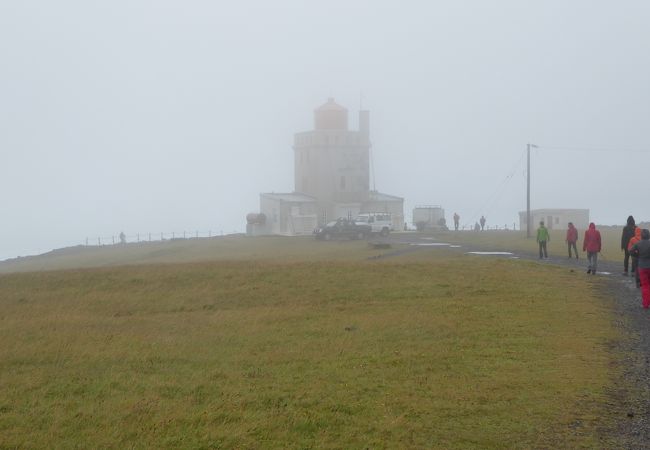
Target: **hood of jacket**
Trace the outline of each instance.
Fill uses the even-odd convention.
[[[627,225],[631,227],[634,227],[635,225],[635,220],[631,214],[627,219]]]
[[[595,230],[596,228],[594,223],[593,222],[589,224],[589,230]]]

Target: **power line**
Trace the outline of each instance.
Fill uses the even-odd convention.
[[[567,146],[549,145],[551,146],[543,145],[538,145],[537,148],[544,150],[576,151],[599,152],[618,152],[641,153],[650,153],[650,148],[627,148],[623,146],[619,147],[581,147]]]
[[[519,167],[523,161],[526,152],[522,152],[518,160],[514,164],[505,177],[497,186],[493,193],[483,202],[482,206],[473,213],[470,217],[470,223],[463,224],[471,226],[471,222],[475,222],[481,211],[486,211],[490,210],[496,201],[499,200],[504,190],[518,171]]]

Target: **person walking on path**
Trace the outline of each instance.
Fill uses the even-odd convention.
[[[627,219],[627,225],[623,228],[621,240],[621,250],[624,251],[624,270],[623,275],[626,276],[628,275],[629,260],[630,256],[628,246],[629,248],[629,242],[632,237],[634,237],[636,228],[634,216],[630,215]]]
[[[484,225],[485,227],[486,220],[484,216],[481,216],[480,221],[481,231],[485,230],[484,229]]]
[[[550,242],[550,235],[547,228],[544,226],[544,222],[540,220],[539,227],[537,230],[537,235],[536,240],[539,246],[539,259],[548,258],[547,247],[547,242]]]
[[[641,232],[641,240],[633,245],[630,250],[630,254],[636,257],[638,261],[637,271],[641,281],[642,299],[642,305],[644,309],[648,309],[650,306],[650,231],[644,228]]]
[[[632,258],[631,272],[635,277],[636,287],[639,288],[640,286],[640,280],[637,268],[638,266],[638,257],[633,254],[630,254],[631,260]],[[634,236],[629,240],[627,250],[629,254],[633,246],[641,240],[641,234],[642,230],[638,227],[636,227]]]
[[[460,216],[456,213],[455,212],[453,216],[454,224],[455,231],[458,231],[459,228],[459,224]]]
[[[566,242],[567,242],[569,258],[572,258],[572,247],[575,253],[575,258],[578,259],[578,253],[576,244],[578,239],[578,231],[575,227],[572,222],[569,222],[566,237]]]
[[[587,273],[595,274],[597,270],[597,264],[598,254],[601,250],[601,237],[600,233],[596,228],[593,222],[589,224],[589,229],[585,233],[583,244],[583,252],[586,251],[588,260],[588,268]]]

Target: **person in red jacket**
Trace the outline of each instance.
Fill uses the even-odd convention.
[[[578,259],[578,253],[576,244],[578,239],[578,231],[575,227],[572,222],[569,222],[567,231],[566,236],[566,240],[568,247],[569,258],[572,258],[572,247],[575,253],[575,258]]]
[[[600,233],[596,228],[593,222],[589,224],[589,229],[585,233],[583,244],[583,251],[587,251],[588,265],[589,263],[587,273],[595,274],[597,269],[597,262],[598,254],[601,250],[601,237]]]

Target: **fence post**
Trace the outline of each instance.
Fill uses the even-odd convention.
[[[151,242],[151,234],[149,231],[149,237],[148,235],[149,239],[149,242]]]
[[[98,246],[101,246],[101,239],[102,238],[98,237]]]
[[[186,239],[186,233],[187,232],[183,231],[183,239]]]
[[[88,246],[88,236],[85,241],[85,245]]]
[[[175,239],[175,232],[172,232],[172,239]]]
[[[141,234],[137,233],[137,242],[140,242],[140,235]]]
[[[211,237],[211,230],[209,230],[209,237]]]
[[[112,236],[112,245],[116,244],[115,243],[115,236]]]

